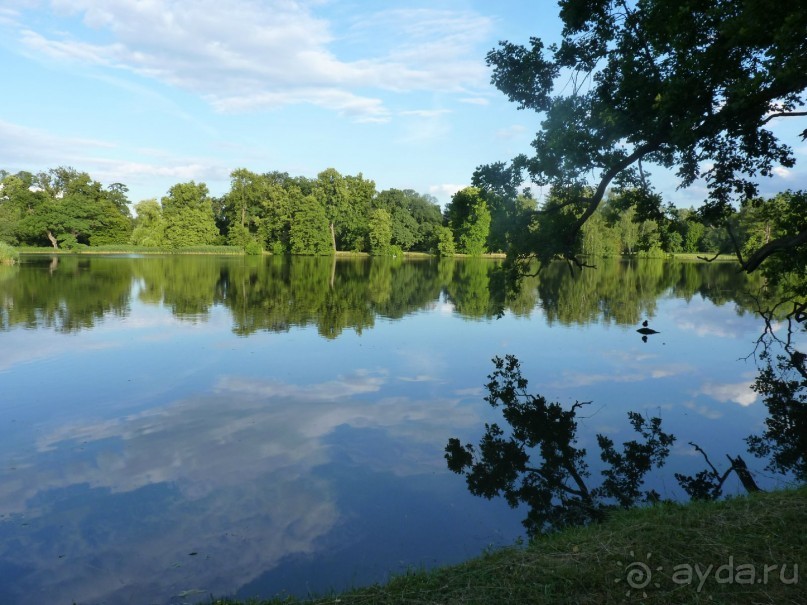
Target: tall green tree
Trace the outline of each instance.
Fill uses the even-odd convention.
[[[265,195],[266,182],[263,176],[242,168],[231,171],[230,175],[231,181],[230,190],[223,196],[220,222],[225,228],[228,244],[237,246],[245,247],[251,242],[256,241],[262,206],[261,203]]]
[[[21,222],[24,217],[42,204],[45,196],[44,192],[40,190],[34,190],[35,176],[28,172],[21,172],[14,175],[6,173],[0,184],[0,240],[13,245],[18,244],[25,235],[21,230]]]
[[[360,173],[354,176],[348,175],[344,177],[347,186],[348,204],[348,211],[343,217],[344,224],[341,229],[343,236],[345,249],[360,251],[366,249],[370,212],[372,208],[372,203],[376,195],[376,186],[374,181],[366,179]]]
[[[219,233],[215,221],[212,203],[207,186],[203,183],[190,182],[173,185],[161,201],[163,218],[165,222],[165,244],[174,248],[198,245],[210,245],[216,243]]]
[[[408,211],[418,226],[418,237],[412,249],[426,252],[435,250],[437,245],[437,229],[443,225],[442,211],[436,198],[428,194],[420,194],[412,190],[408,189],[403,191],[406,198]]]
[[[301,194],[292,201],[293,207],[292,219],[289,237],[290,241],[290,250],[291,254],[308,255],[323,255],[334,254],[330,229],[331,225],[324,207],[320,201],[313,195],[302,196]]]
[[[530,212],[536,210],[536,202],[528,188],[522,188],[520,171],[502,162],[498,162],[493,164],[479,167],[473,172],[472,185],[480,189],[491,214],[491,225],[487,243],[488,250],[506,252],[517,235],[518,231],[524,228]]]
[[[420,226],[412,214],[409,207],[410,199],[408,194],[413,193],[395,189],[380,191],[373,201],[373,205],[378,209],[383,210],[389,214],[391,223],[391,243],[398,246],[403,250],[410,250],[421,240]],[[372,230],[372,214],[370,220]]]
[[[381,208],[377,208],[371,212],[369,222],[369,234],[370,252],[374,255],[384,255],[388,254],[391,246],[393,232],[392,219],[388,211]]]
[[[290,248],[290,235],[292,215],[292,200],[298,198],[303,195],[297,182],[290,178],[288,173],[270,172],[263,175],[266,182],[266,187],[261,203],[262,209],[258,228],[260,241],[269,250],[276,254],[288,252]]]
[[[141,201],[135,205],[136,218],[135,219],[135,226],[130,238],[130,243],[134,245],[152,247],[160,247],[165,245],[165,222],[162,215],[162,209],[159,203],[156,199],[150,199]]]
[[[480,190],[475,187],[467,187],[454,194],[446,209],[446,215],[447,221],[455,237],[458,251],[462,253],[477,256],[486,252],[486,244],[490,229],[491,216]]]
[[[542,127],[532,144],[536,154],[516,157],[511,166],[538,184],[562,187],[584,183],[592,189],[581,189],[581,207],[554,251],[574,260],[575,239],[583,225],[591,218],[610,186],[636,188],[653,193],[645,166],[653,164],[675,172],[683,188],[701,178],[709,191],[700,213],[716,224],[728,228],[733,204],[756,197],[759,177],[770,175],[776,166],[792,167],[796,161],[792,150],[767,126],[773,121],[803,117],[804,92],[807,87],[807,12],[799,2],[783,5],[774,10],[765,0],[704,0],[673,3],[661,0],[628,3],[621,0],[562,0],[559,13],[564,25],[560,44],[546,48],[542,40],[533,37],[527,47],[506,41],[487,55],[493,83],[521,108],[543,113]],[[754,271],[770,254],[781,253],[807,241],[807,230],[772,240],[741,260],[746,271]]]
[[[360,251],[364,249],[367,231],[367,221],[370,208],[369,203],[375,192],[375,184],[362,178],[361,174],[355,177],[345,177],[333,168],[328,168],[317,175],[312,192],[324,208],[328,219],[331,233],[333,250],[353,250]]]
[[[446,226],[440,226],[435,229],[437,245],[437,252],[440,256],[444,256],[446,257],[456,255],[456,246],[453,234],[450,227]]]
[[[46,241],[56,249],[60,244],[70,247],[80,244],[96,244],[123,243],[127,241],[131,230],[131,219],[126,202],[124,188],[116,187],[105,191],[99,182],[93,180],[88,174],[69,167],[60,167],[38,174],[34,179],[22,178],[11,187],[20,198],[14,203],[19,207],[24,207],[23,215],[17,226],[17,231],[21,239],[29,243],[40,244]]]

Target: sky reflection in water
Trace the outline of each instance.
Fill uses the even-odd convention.
[[[454,562],[477,554],[488,544],[508,544],[521,534],[521,512],[468,495],[463,480],[447,471],[442,451],[449,436],[475,441],[496,414],[481,398],[492,355],[517,354],[532,391],[565,403],[592,399],[581,427],[581,444],[595,452],[594,433],[605,432],[618,442],[631,438],[625,412],[635,410],[662,416],[665,428],[679,437],[666,468],[650,482],[664,497],[682,497],[672,473],[703,468],[687,441],[703,444],[715,459],[745,451],[743,438],[761,426],[765,410],[750,387],[757,369],[748,356],[762,326],[742,305],[744,281],[732,267],[662,264],[630,269],[619,264],[573,281],[565,268],[542,277],[498,320],[488,290],[490,262],[400,263],[303,259],[288,264],[274,260],[168,258],[29,259],[0,283],[0,603],[158,603],[203,600],[210,594],[271,595],[284,591],[299,595],[382,580],[407,568]],[[646,317],[659,332],[644,343],[634,329]],[[746,455],[754,471],[765,464]],[[598,280],[616,281],[606,293]]]

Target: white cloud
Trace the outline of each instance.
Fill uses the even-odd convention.
[[[8,159],[14,158],[19,164],[34,164],[51,161],[57,157],[61,159],[55,164],[61,164],[65,155],[65,150],[72,150],[71,157],[77,153],[115,148],[113,144],[105,141],[76,137],[58,137],[41,130],[29,128],[8,122],[0,120],[0,157]]]
[[[786,179],[792,177],[792,171],[784,167],[780,166],[777,166],[772,169],[772,172],[777,176]]]
[[[444,199],[449,198],[462,189],[468,186],[463,184],[452,184],[442,184],[429,186],[429,193],[439,198]]]
[[[389,122],[389,112],[384,106],[380,99],[359,96],[348,92],[334,89],[302,89],[298,90],[260,92],[245,96],[236,95],[229,97],[222,97],[210,96],[209,100],[215,109],[225,112],[235,112],[256,109],[271,109],[289,105],[301,104],[308,104],[336,111],[341,115],[354,118],[358,122]]]
[[[140,184],[153,184],[156,177],[166,182],[179,180],[227,180],[231,168],[211,159],[201,158],[176,157],[160,153],[154,155],[153,161],[138,162],[118,160],[105,155],[118,150],[116,145],[106,141],[76,137],[55,136],[43,130],[25,127],[0,120],[0,157],[14,159],[2,167],[10,171],[21,170],[37,171],[63,164],[68,156],[71,163],[90,173],[94,179],[106,184],[123,181],[133,189]]]
[[[661,379],[688,373],[692,368],[686,363],[673,363],[652,365],[645,362],[654,357],[650,355],[621,353],[614,352],[614,356],[619,363],[613,367],[611,372],[601,373],[595,373],[571,371],[563,371],[559,379],[547,384],[554,388],[574,388],[601,383],[623,383],[640,382],[651,379]],[[605,352],[605,359],[609,358],[611,352]]]
[[[400,115],[406,116],[410,116],[428,119],[437,118],[443,115],[451,113],[451,110],[445,109],[437,109],[433,110],[413,110],[401,111]]]
[[[18,22],[19,17],[19,13],[18,11],[8,7],[0,7],[0,25],[9,26],[16,26]]]
[[[491,27],[490,19],[476,14],[427,9],[383,11],[367,16],[353,26],[353,35],[361,37],[363,27],[372,33],[373,39],[360,57],[350,60],[339,58],[333,49],[338,41],[331,32],[331,23],[316,15],[316,5],[284,0],[257,3],[244,0],[178,0],[169,4],[131,0],[51,0],[51,5],[58,13],[79,16],[88,30],[86,39],[67,34],[37,31],[29,24],[19,36],[27,50],[54,59],[130,71],[199,94],[221,111],[237,111],[306,103],[328,108],[358,121],[383,122],[390,116],[378,94],[366,95],[358,90],[468,92],[486,87],[486,72],[477,57],[476,45],[487,40]],[[383,28],[387,35],[379,38],[378,29]]]
[[[488,98],[480,97],[467,97],[459,99],[460,102],[463,103],[475,105],[486,106],[490,104],[490,100]]]
[[[746,381],[748,382],[722,384],[714,383],[706,383],[700,388],[699,393],[706,395],[720,402],[733,402],[745,407],[752,405],[757,400],[757,394],[751,389],[753,381]]]

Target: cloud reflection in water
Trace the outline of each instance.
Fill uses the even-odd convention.
[[[220,378],[214,392],[113,420],[80,421],[59,427],[38,439],[36,452],[14,468],[0,470],[0,560],[13,561],[23,570],[14,586],[13,602],[36,603],[58,597],[83,602],[146,602],[199,589],[202,595],[231,593],[291,555],[311,553],[342,518],[334,498],[340,487],[314,471],[320,466],[340,463],[341,445],[332,439],[338,427],[382,430],[399,454],[390,469],[367,451],[351,450],[350,460],[363,466],[398,476],[443,470],[440,452],[447,432],[480,423],[477,414],[453,400],[421,402],[383,394],[387,373],[362,370],[332,381],[306,386],[228,376]]]

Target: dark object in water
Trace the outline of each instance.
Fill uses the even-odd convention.
[[[657,331],[650,328],[644,327],[637,329],[637,333],[638,332],[644,335],[654,334],[661,333]]]
[[[648,325],[648,320],[645,320],[642,322],[642,326],[646,328]]]

